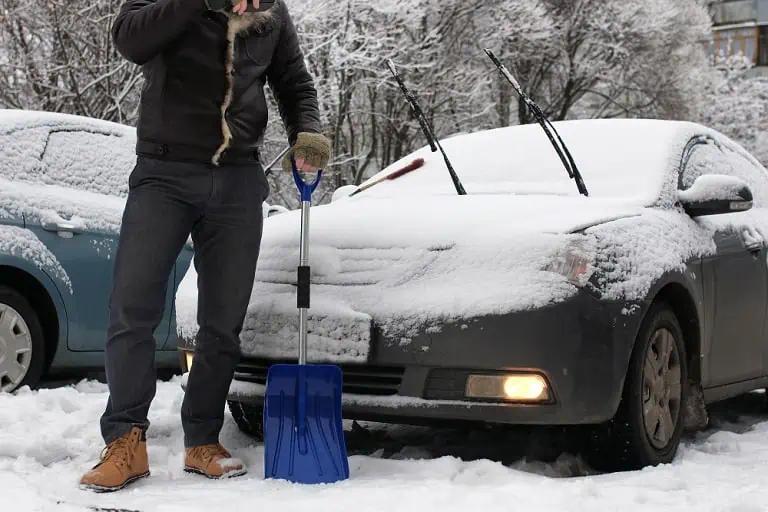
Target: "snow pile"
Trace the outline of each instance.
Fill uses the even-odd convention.
[[[3,503],[13,511],[52,510],[67,512],[86,512],[92,507],[134,510],[146,512],[233,510],[238,511],[265,510],[334,512],[345,511],[416,511],[439,510],[446,512],[499,508],[499,504],[514,503],[517,510],[590,512],[667,510],[674,511],[764,510],[768,499],[765,463],[768,458],[768,420],[755,404],[750,411],[741,402],[761,403],[762,395],[752,395],[714,415],[715,422],[722,423],[721,417],[731,418],[729,423],[685,441],[676,460],[669,465],[632,472],[596,475],[578,457],[563,455],[552,463],[521,460],[506,435],[491,436],[486,429],[463,430],[374,425],[372,440],[362,443],[350,442],[351,480],[334,485],[306,486],[263,479],[263,446],[240,434],[228,414],[220,439],[233,455],[245,462],[250,472],[241,478],[216,481],[183,472],[183,435],[178,414],[183,395],[177,379],[168,383],[159,382],[150,417],[148,444],[151,476],[118,493],[97,494],[77,489],[78,478],[97,461],[102,448],[98,419],[107,401],[107,386],[89,381],[57,389],[0,394],[0,487],[3,491]]]
[[[32,231],[20,227],[4,225],[0,225],[0,254],[16,257],[32,263],[51,277],[63,283],[70,293],[73,292],[70,278],[55,256],[39,239]]]
[[[746,182],[740,178],[732,176],[720,175],[703,175],[698,178],[690,188],[678,192],[678,197],[681,202],[689,203],[710,201],[718,199],[723,200],[737,201],[742,199],[740,193],[743,190],[748,187]]]

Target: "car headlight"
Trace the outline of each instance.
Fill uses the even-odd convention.
[[[571,241],[555,255],[552,261],[547,265],[546,270],[558,273],[564,276],[572,284],[579,287],[584,287],[594,272],[594,246],[589,239],[583,237],[580,239]]]

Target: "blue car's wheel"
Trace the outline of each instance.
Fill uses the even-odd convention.
[[[0,285],[0,391],[9,392],[26,385],[33,387],[37,385],[42,375],[45,360],[43,332],[37,315],[25,298],[13,289]]]

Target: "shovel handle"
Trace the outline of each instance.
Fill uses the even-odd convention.
[[[295,160],[293,156],[291,156],[292,171],[294,180],[300,195],[302,202],[311,202],[311,198],[312,194],[318,186],[321,180],[323,171],[322,170],[318,170],[314,180],[310,182],[305,181],[297,168]]]
[[[322,170],[318,170],[314,180],[310,182],[305,181],[297,168],[295,160],[291,155],[292,170],[294,181],[301,197],[301,222],[300,245],[300,254],[297,281],[297,306],[299,310],[299,349],[298,360],[300,365],[306,364],[307,355],[308,319],[308,310],[310,306],[310,281],[309,252],[309,214],[312,194],[319,184],[322,177]]]

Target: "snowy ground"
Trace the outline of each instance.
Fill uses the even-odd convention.
[[[216,483],[182,472],[182,436],[178,415],[182,395],[178,380],[159,383],[149,434],[151,477],[120,493],[97,495],[77,490],[77,478],[98,457],[101,447],[97,421],[106,400],[105,385],[93,382],[37,391],[22,390],[14,395],[0,395],[0,510],[18,512],[34,510],[72,511],[98,507],[167,512],[204,510],[259,511],[365,511],[452,510],[588,511],[677,510],[753,512],[768,511],[768,419],[762,394],[751,394],[719,405],[712,410],[714,428],[686,440],[674,464],[623,474],[594,474],[577,457],[563,456],[553,463],[519,460],[512,443],[500,446],[505,437],[482,430],[434,429],[398,426],[376,427],[368,441],[352,441],[351,480],[335,486],[305,487],[262,479],[262,447],[238,432],[229,416],[221,439],[236,455],[246,460],[252,471],[245,477]]]

